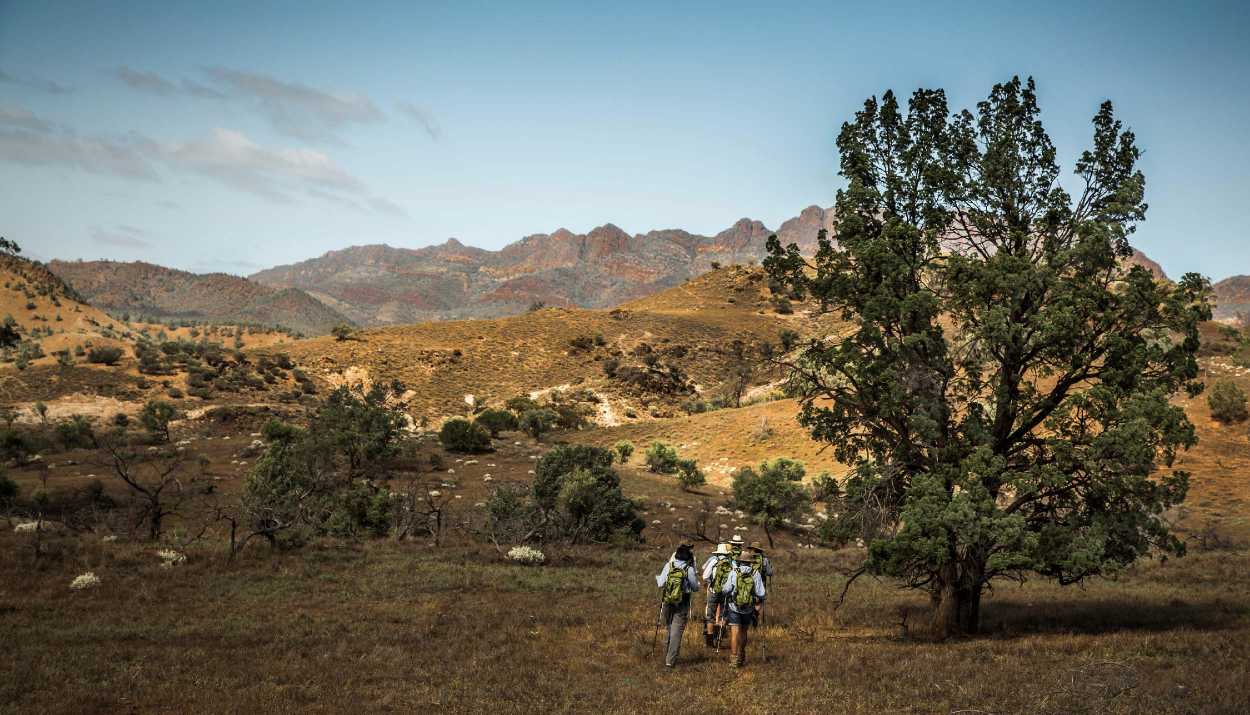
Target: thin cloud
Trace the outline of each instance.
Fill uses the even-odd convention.
[[[129,179],[152,181],[158,179],[145,155],[149,143],[141,137],[135,136],[124,138],[97,136],[81,136],[69,130],[51,130],[52,124],[32,115],[18,118],[22,123],[40,128],[7,128],[0,126],[0,160],[23,165],[76,168],[91,173],[112,175]]]
[[[147,235],[144,231],[132,226],[121,225],[111,229],[107,229],[97,226],[90,227],[90,238],[95,242],[100,244],[114,247],[147,249],[153,246],[143,238]]]
[[[112,74],[133,90],[160,96],[170,96],[183,95],[206,99],[225,99],[226,95],[221,91],[195,81],[186,79],[176,82],[156,73],[136,70],[126,66],[120,66]]]
[[[38,117],[25,108],[17,106],[6,106],[0,105],[0,125],[19,128],[37,132],[50,132],[56,127],[52,122]]]
[[[32,76],[17,76],[0,69],[0,83],[12,84],[54,95],[67,94],[73,92],[71,88],[51,80]]]
[[[431,113],[423,107],[406,102],[402,102],[397,105],[398,110],[406,115],[427,133],[431,140],[438,141],[442,138],[442,131],[441,127]]]
[[[92,173],[112,175],[133,180],[159,181],[158,165],[176,173],[197,175],[238,191],[252,194],[276,203],[292,203],[299,194],[359,210],[392,216],[406,216],[401,206],[374,193],[359,179],[322,152],[304,148],[268,148],[259,145],[241,132],[218,128],[201,137],[183,141],[161,142],[136,134],[125,137],[79,135],[20,108],[0,108],[0,161],[32,166],[75,168]],[[176,202],[165,200],[156,203],[166,209],[181,208]],[[102,236],[117,234],[117,229],[101,232]],[[131,239],[139,240],[139,234],[130,232]]]
[[[351,125],[377,122],[383,119],[383,114],[368,97],[352,94],[336,94],[296,82],[283,81],[267,75],[219,67],[211,67],[204,70],[213,81],[227,88],[235,95],[253,102],[257,109],[268,118],[275,130],[292,137],[310,141],[339,141],[337,132]]]
[[[172,82],[154,73],[138,71],[122,65],[115,72],[117,78],[134,90],[165,96],[169,96],[178,92],[178,87]]]
[[[290,202],[286,187],[292,183],[361,194],[365,189],[361,182],[339,166],[323,153],[305,149],[266,149],[257,145],[242,133],[220,128],[212,131],[207,137],[182,143],[162,145],[158,154],[167,163],[180,169],[204,176],[236,189],[255,194],[276,202]]]

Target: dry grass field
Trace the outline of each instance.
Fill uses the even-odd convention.
[[[830,568],[844,556],[817,549],[774,551],[778,571],[763,633],[756,632],[746,670],[732,670],[726,653],[709,651],[688,631],[678,667],[667,670],[651,648],[654,591],[649,578],[669,552],[666,545],[631,550],[547,548],[549,564],[538,568],[508,564],[490,547],[324,543],[287,556],[256,549],[229,565],[218,551],[193,551],[187,564],[164,570],[149,546],[76,539],[36,565],[19,536],[0,536],[6,558],[0,560],[1,712],[115,712],[655,712],[675,708],[699,712],[950,713],[1240,713],[1250,707],[1250,556],[1243,551],[1199,553],[1165,564],[1146,564],[1119,579],[1065,589],[1039,583],[999,586],[986,605],[984,636],[939,644],[910,639],[901,625],[905,611],[923,607],[923,599],[882,583],[860,582],[842,609],[832,608],[841,580]],[[88,569],[101,576],[100,587],[75,593],[66,587],[74,576]]]

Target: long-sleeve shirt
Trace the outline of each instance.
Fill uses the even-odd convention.
[[[737,587],[740,576],[748,573],[752,575],[755,601],[761,602],[765,600],[766,594],[764,582],[760,574],[748,565],[736,564],[734,568],[726,577],[722,592],[726,597],[726,602],[733,611],[740,613],[751,613],[754,609],[754,604],[746,609],[738,607],[735,603],[735,599],[731,597]]]
[[[662,588],[666,582],[671,569],[675,566],[682,569],[685,573],[685,578],[682,583],[683,593],[687,594],[695,592],[699,590],[699,583],[697,574],[692,564],[683,560],[669,559],[666,563],[660,574],[656,577],[656,586]]]
[[[713,576],[716,565],[722,560],[730,558],[724,554],[713,554],[705,561],[702,567],[702,578],[704,582],[710,583]]]

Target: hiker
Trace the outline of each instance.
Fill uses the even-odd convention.
[[[749,562],[762,581],[766,590],[770,588],[770,582],[774,572],[770,560],[758,542],[751,542],[750,546],[745,549],[743,560]],[[758,628],[763,627],[764,613],[764,606],[761,602],[756,609],[753,627]]]
[[[756,569],[760,574],[764,582],[766,589],[775,573],[771,562],[762,548],[760,542],[752,541],[749,548],[754,554],[754,558],[753,563]]]
[[[722,629],[724,616],[722,612],[724,600],[722,591],[725,579],[732,568],[731,548],[729,543],[722,541],[704,563],[702,569],[702,578],[707,587],[704,617],[704,628],[705,646],[710,647],[715,646]]]
[[[733,566],[722,588],[725,603],[726,623],[730,630],[730,642],[733,667],[741,667],[745,664],[748,630],[755,620],[757,603],[762,608],[766,594],[763,579],[748,559],[748,554],[744,552],[733,559]]]
[[[687,624],[691,602],[691,594],[699,590],[699,582],[694,566],[694,557],[691,545],[682,544],[677,549],[656,578],[657,585],[660,589],[660,598],[661,602],[660,619],[667,629],[665,666],[673,667],[677,658],[685,628]]]

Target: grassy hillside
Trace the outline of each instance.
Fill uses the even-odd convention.
[[[344,342],[327,337],[303,341],[290,347],[291,356],[327,382],[399,380],[413,392],[412,413],[434,421],[466,410],[465,397],[472,394],[479,403],[497,402],[524,393],[560,387],[590,388],[608,402],[613,422],[680,413],[680,404],[693,397],[716,395],[728,378],[726,351],[736,339],[748,345],[779,344],[781,332],[799,326],[798,316],[778,314],[771,300],[761,268],[730,267],[715,271],[659,294],[609,310],[548,308],[509,318],[471,321],[450,321],[362,330]],[[611,360],[634,366],[642,365],[646,351],[656,354],[660,366],[677,366],[696,383],[697,392],[666,395],[635,392],[604,374],[604,364]],[[760,371],[755,380],[764,383],[771,373]],[[573,345],[576,339],[588,342],[584,348]]]

